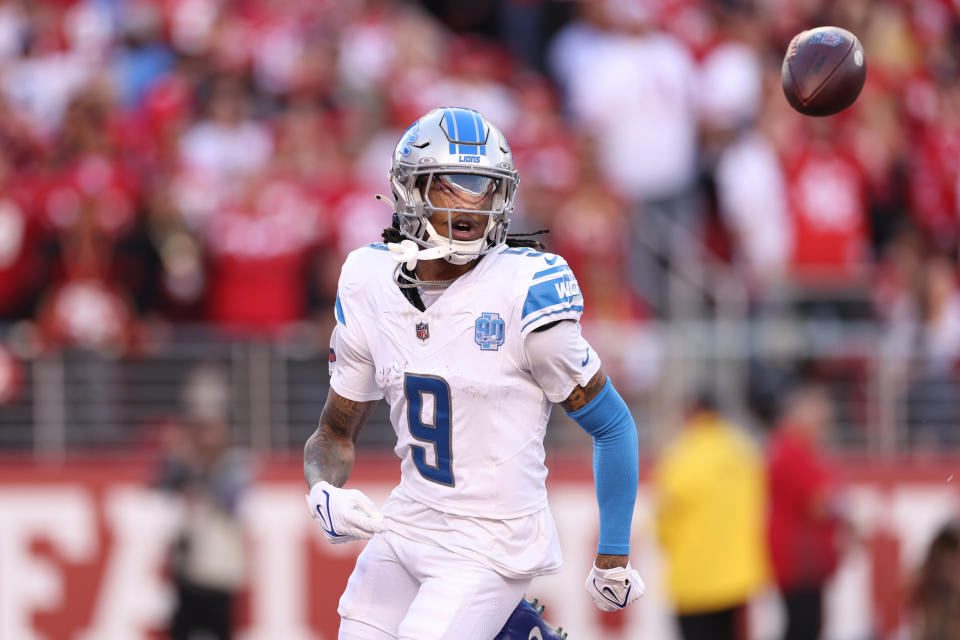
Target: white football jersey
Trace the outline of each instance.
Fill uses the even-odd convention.
[[[405,298],[393,277],[396,264],[386,246],[378,243],[351,252],[342,269],[336,304],[337,325],[331,347],[331,386],[339,395],[358,402],[386,398],[397,437],[395,452],[401,460],[401,482],[394,494],[445,514],[497,520],[514,519],[544,510],[547,506],[544,437],[552,403],[533,375],[522,344],[528,333],[545,324],[564,319],[579,321],[584,305],[574,273],[560,256],[524,248],[501,248],[483,257],[476,267],[457,279],[424,311],[419,311]],[[587,348],[577,384],[585,384],[600,367],[598,356]]]

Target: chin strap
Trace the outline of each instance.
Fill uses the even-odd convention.
[[[439,246],[423,249],[410,239],[405,239],[398,243],[387,243],[387,247],[393,254],[394,261],[404,265],[408,271],[413,271],[418,261],[445,258],[454,251],[452,246]],[[388,203],[387,197],[380,194],[376,194],[375,199]]]
[[[419,260],[428,260],[444,258],[453,252],[453,248],[449,246],[439,246],[423,249],[410,239],[405,239],[399,243],[387,243],[387,247],[394,255],[392,256],[395,262],[404,264],[408,271],[412,271]]]
[[[476,259],[479,254],[479,248],[483,246],[483,239],[469,242],[476,243],[476,247],[464,247],[464,242],[450,241],[438,234],[429,222],[426,222],[430,241],[437,242],[437,245],[422,249],[414,240],[405,239],[398,243],[387,243],[387,247],[393,254],[394,261],[404,265],[408,271],[412,271],[419,260],[446,259],[453,264],[461,265]],[[387,197],[376,193],[375,199],[388,203]],[[458,252],[468,252],[467,255],[458,254]]]

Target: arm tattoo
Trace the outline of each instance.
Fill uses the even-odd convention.
[[[306,442],[304,449],[304,475],[309,487],[323,479],[336,486],[344,485],[353,467],[355,452],[355,444],[364,425],[379,401],[355,402],[340,396],[331,389],[321,415],[319,426]]]
[[[575,411],[583,407],[595,397],[605,385],[607,376],[601,367],[597,372],[585,386],[577,386],[566,399],[560,403],[564,410],[568,412]]]
[[[629,556],[623,555],[613,555],[597,554],[595,561],[595,565],[600,569],[610,569],[618,567],[626,567],[629,560]]]

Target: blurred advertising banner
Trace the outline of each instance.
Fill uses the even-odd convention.
[[[169,547],[184,511],[177,499],[149,488],[150,464],[109,460],[54,464],[7,458],[0,463],[0,637],[4,640],[132,640],[161,637],[175,597],[166,570]],[[959,460],[922,464],[899,461],[844,463],[851,489],[848,510],[858,534],[846,549],[841,566],[828,592],[826,637],[836,640],[895,637],[908,620],[903,606],[909,585],[937,528],[960,512]],[[337,601],[361,544],[327,545],[306,511],[299,458],[264,462],[260,480],[242,506],[246,533],[248,575],[236,621],[237,637],[243,640],[329,640],[337,637]],[[552,509],[562,537],[565,567],[561,574],[535,580],[528,595],[546,603],[546,619],[569,630],[571,640],[672,640],[677,637],[662,587],[659,554],[652,536],[650,496],[642,482],[634,530],[633,562],[647,583],[647,595],[624,613],[602,616],[583,592],[582,582],[594,552],[596,509],[589,459],[552,458],[549,487]],[[358,465],[350,484],[382,503],[396,479],[396,461],[385,459]],[[750,611],[751,638],[775,638],[783,619],[774,589],[757,596]]]

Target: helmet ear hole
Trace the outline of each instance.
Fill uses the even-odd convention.
[[[419,174],[416,178],[414,182],[416,192],[418,193],[421,199],[426,199],[426,192],[429,179],[428,174]]]

